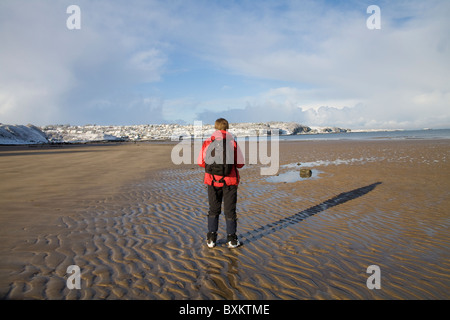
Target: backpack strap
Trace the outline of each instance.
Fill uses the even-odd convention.
[[[224,178],[226,177],[224,175],[220,180],[216,180],[215,177],[215,175],[212,175],[213,181],[213,185],[214,187],[214,183],[223,183],[224,186],[227,186],[226,182]]]

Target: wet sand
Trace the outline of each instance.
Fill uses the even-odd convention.
[[[220,221],[219,245],[211,250],[205,244],[207,203],[202,169],[195,165],[172,165],[170,155],[173,144],[140,144],[46,147],[0,147],[0,297],[7,299],[280,299],[292,300],[313,299],[450,299],[450,293],[450,162],[450,140],[412,140],[374,141],[281,141],[280,146],[280,170],[277,182],[259,174],[261,165],[248,165],[240,171],[242,180],[238,193],[238,234],[243,245],[233,251],[224,246],[224,216]],[[71,290],[66,287],[68,265],[79,265],[81,272],[81,290]],[[369,265],[378,265],[381,271],[381,289],[368,289],[366,282],[370,275],[366,271]],[[300,168],[297,163],[307,164],[314,172],[309,179],[292,179],[292,173]]]

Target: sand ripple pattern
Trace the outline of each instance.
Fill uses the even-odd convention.
[[[416,197],[412,187],[399,193],[396,185],[388,177],[367,175],[360,179],[340,179],[339,168],[330,166],[321,169],[324,173],[320,179],[292,184],[269,183],[260,177],[256,166],[243,170],[238,203],[239,235],[244,245],[232,251],[224,246],[225,234],[221,231],[219,245],[212,250],[205,246],[207,202],[201,169],[188,167],[154,173],[153,179],[126,187],[120,195],[94,203],[69,216],[62,218],[54,233],[45,235],[13,248],[29,258],[30,263],[11,275],[11,286],[6,298],[13,299],[332,299],[449,299],[450,285],[448,190],[434,190],[433,199]],[[66,268],[74,263],[81,268],[81,290],[68,290]],[[366,268],[377,264],[381,270],[382,289],[368,290]],[[352,164],[356,173],[365,171],[368,165]],[[392,159],[381,159],[370,165],[386,165]],[[424,211],[432,211],[433,219],[424,219]],[[219,227],[224,230],[224,218],[222,214]]]

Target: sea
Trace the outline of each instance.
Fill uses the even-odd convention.
[[[420,140],[433,139],[450,139],[450,129],[427,129],[425,130],[406,130],[384,131],[358,132],[333,133],[319,134],[305,134],[286,136],[279,136],[280,141],[287,140],[293,141],[300,140],[399,140],[416,139]]]

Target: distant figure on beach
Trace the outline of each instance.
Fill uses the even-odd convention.
[[[219,220],[219,216],[221,212],[222,200],[224,204],[224,211],[226,223],[227,241],[228,248],[237,248],[240,244],[236,234],[237,226],[237,216],[236,212],[237,196],[237,192],[240,179],[238,168],[242,168],[244,165],[243,157],[232,134],[228,132],[229,124],[226,119],[220,118],[215,121],[215,131],[210,138],[203,143],[197,162],[201,167],[205,168],[204,182],[207,186],[208,192],[209,209],[207,219],[208,230],[207,237],[207,243],[208,247],[212,248],[216,245]]]

